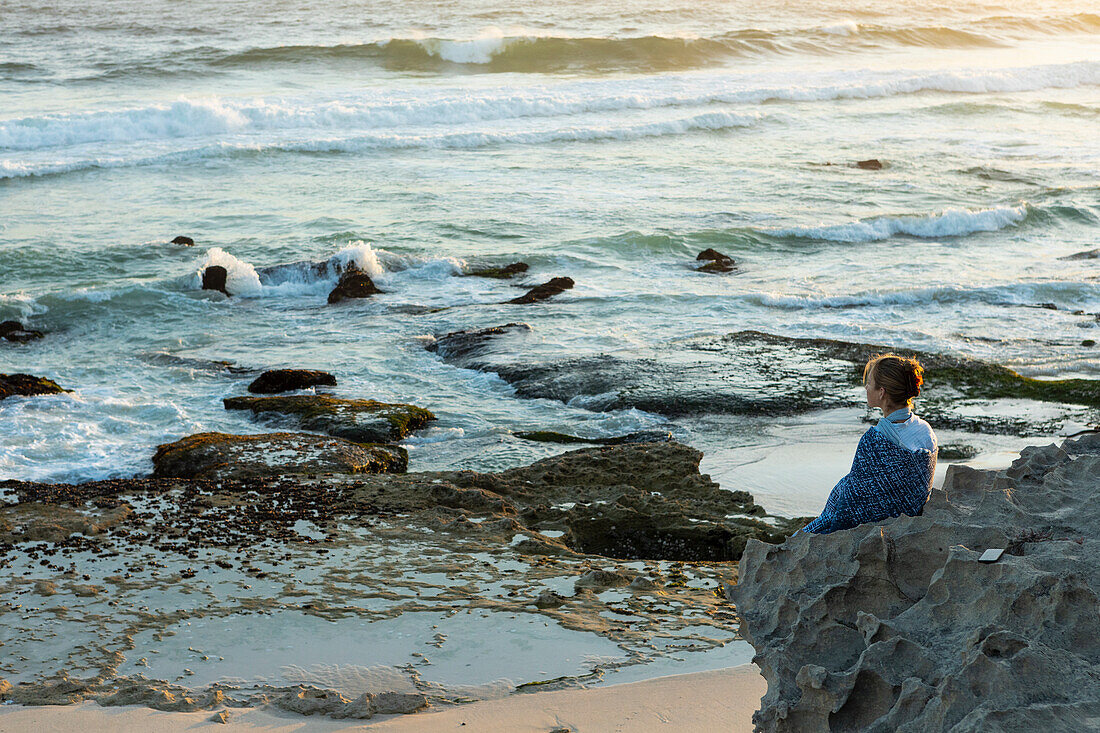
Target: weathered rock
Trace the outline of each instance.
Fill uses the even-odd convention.
[[[417,693],[384,692],[374,695],[372,703],[375,712],[379,714],[407,714],[416,712],[428,706],[425,695]]]
[[[62,388],[52,380],[27,374],[0,374],[0,400],[13,396],[29,396],[58,394],[70,391]]]
[[[457,362],[469,357],[474,357],[484,354],[497,341],[497,337],[507,334],[525,333],[531,331],[531,327],[524,323],[509,323],[505,325],[474,330],[460,331],[453,332],[437,337],[426,345],[426,350],[436,352],[448,362]]]
[[[339,712],[352,702],[336,691],[304,686],[299,686],[283,695],[274,702],[277,706],[287,711],[305,715],[320,714],[325,715]]]
[[[598,588],[619,587],[628,586],[632,580],[632,576],[619,572],[600,569],[593,569],[586,573],[576,580],[574,584],[575,588]]]
[[[963,444],[939,444],[938,458],[941,460],[967,460],[974,457],[978,454],[978,450],[974,446]]]
[[[320,395],[302,395],[298,396],[228,398],[223,401],[227,410],[248,410],[258,416],[291,418],[301,429],[314,431],[360,443],[381,443],[403,439],[436,417],[429,411],[412,405],[383,403],[371,400],[343,399]]]
[[[315,370],[291,369],[268,370],[262,374],[249,385],[248,391],[252,393],[269,394],[305,389],[320,386],[336,386],[337,382],[335,377],[331,373]]]
[[[537,608],[543,609],[550,608],[556,608],[560,607],[566,603],[566,599],[560,595],[549,589],[543,589],[535,599],[534,604]]]
[[[153,459],[155,477],[233,479],[294,474],[404,472],[407,467],[407,453],[400,447],[360,444],[337,438],[300,433],[278,433],[259,435],[232,435],[221,433],[200,433],[158,447]]]
[[[769,689],[753,722],[763,731],[935,731],[1084,730],[1100,718],[1100,544],[1094,528],[1100,519],[1100,435],[1092,434],[1055,446],[1027,448],[1006,471],[981,471],[963,466],[950,466],[942,490],[934,490],[922,516],[900,518],[825,535],[796,535],[779,547],[749,542],[741,561],[739,584],[727,590],[742,616],[741,633],[754,647]],[[986,548],[1009,548],[1010,552],[991,565],[976,562]]]
[[[18,321],[11,320],[0,322],[0,338],[15,342],[22,343],[42,338],[44,336],[43,332],[27,328]]]
[[[736,270],[736,263],[732,258],[711,248],[708,248],[697,255],[697,261],[706,261],[707,263],[696,269],[701,272],[716,273],[724,273]]]
[[[227,284],[228,272],[225,267],[217,265],[213,265],[204,269],[202,276],[202,289],[217,291],[229,296],[230,294],[226,288]]]
[[[554,296],[574,287],[575,283],[572,278],[566,277],[556,277],[545,283],[539,285],[531,289],[523,295],[506,302],[513,304],[528,304],[538,302]]]
[[[223,710],[218,712],[217,712],[209,718],[209,721],[221,724],[228,724],[230,717],[229,710]]]
[[[338,283],[328,296],[328,304],[334,304],[348,300],[365,298],[384,292],[377,288],[369,276],[360,270],[355,269],[345,272],[340,278]]]
[[[884,163],[877,159],[867,159],[858,161],[854,164],[856,168],[864,170],[882,170],[884,167]]]
[[[467,276],[500,279],[507,279],[526,272],[529,268],[528,264],[523,262],[515,262],[502,267],[493,267],[476,269],[466,273]]]
[[[505,326],[442,335],[426,347],[456,366],[495,373],[513,386],[518,397],[555,399],[567,402],[581,397],[589,410],[637,409],[674,417],[717,414],[781,415],[838,407],[864,407],[865,399],[860,384],[863,366],[870,357],[888,351],[918,358],[925,367],[925,388],[918,402],[919,413],[937,428],[1028,435],[1056,432],[1068,420],[1087,421],[1085,411],[1073,412],[1072,404],[1100,408],[1100,380],[1084,379],[1041,380],[1023,376],[1003,366],[957,356],[826,339],[790,338],[754,331],[742,331],[719,337],[691,338],[635,353],[628,351],[564,359],[554,356],[550,345],[535,345],[525,338],[526,324],[509,324]],[[975,417],[966,407],[1001,398],[1036,400],[1067,405],[1061,418]],[[523,353],[535,347],[548,351],[547,355]]]
[[[187,246],[193,246],[195,243],[192,237],[182,235],[178,235],[169,242],[172,244]]]

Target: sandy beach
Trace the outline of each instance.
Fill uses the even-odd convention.
[[[767,687],[755,666],[747,665],[718,671],[667,677],[594,689],[534,693],[414,714],[351,722],[301,716],[260,709],[228,709],[227,722],[212,721],[210,712],[173,713],[133,707],[105,708],[91,703],[62,707],[32,708],[17,706],[0,707],[0,732],[17,733],[33,730],[42,733],[65,733],[76,730],[92,733],[183,733],[187,731],[227,731],[239,733],[287,733],[360,731],[438,733],[460,729],[472,733],[546,733],[563,730],[579,733],[705,731],[752,732],[751,717]]]

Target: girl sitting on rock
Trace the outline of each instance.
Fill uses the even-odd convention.
[[[863,375],[868,407],[881,409],[884,417],[863,435],[857,447],[851,470],[833,489],[820,516],[802,529],[806,532],[827,533],[906,514],[914,517],[921,513],[930,493],[938,452],[937,439],[930,425],[912,413],[912,399],[920,394],[923,378],[923,369],[917,360],[884,353],[873,358],[866,364]]]

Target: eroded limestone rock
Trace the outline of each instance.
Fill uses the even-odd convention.
[[[1100,516],[1100,436],[1090,434],[1061,445],[1025,449],[1009,469],[998,472],[950,466],[942,490],[935,490],[921,517],[904,517],[825,535],[796,535],[781,546],[749,542],[742,558],[739,584],[727,590],[742,616],[741,634],[752,643],[769,688],[754,721],[762,731],[1079,731],[1100,720],[1100,544],[1094,531]],[[1009,548],[1010,552],[991,565],[976,562],[986,548]]]

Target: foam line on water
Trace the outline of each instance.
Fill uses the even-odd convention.
[[[976,94],[1013,92],[1100,85],[1100,60],[1003,68],[969,68],[939,71],[913,71],[909,70],[747,74],[729,72],[676,74],[612,80],[583,80],[544,85],[487,87],[471,93],[469,89],[391,90],[382,89],[328,96],[181,99],[138,107],[36,115],[0,120],[0,151],[56,150],[95,143],[130,143],[143,140],[216,139],[242,134],[258,136],[256,146],[266,145],[263,134],[283,131],[312,132],[314,139],[324,132],[390,130],[437,125],[445,128],[460,124],[524,118],[552,118],[582,114],[726,104],[757,104],[768,101],[823,101],[885,97],[931,91]],[[704,127],[714,126],[716,119],[700,116],[665,124]],[[17,176],[19,159],[0,160],[0,170],[5,178]],[[736,118],[726,116],[724,124],[737,124]]]
[[[1026,203],[1015,206],[1002,206],[979,210],[947,209],[938,213],[924,216],[878,217],[842,224],[804,227],[773,228],[757,230],[763,234],[774,237],[808,239],[850,243],[880,241],[899,235],[923,238],[942,238],[963,236],[979,232],[995,231],[1020,224],[1028,216],[1030,209]]]

